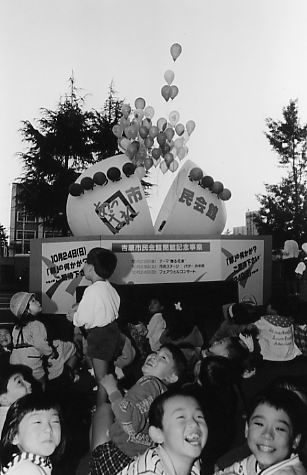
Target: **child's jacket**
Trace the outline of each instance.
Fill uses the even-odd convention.
[[[52,349],[47,340],[47,332],[43,323],[37,320],[30,321],[24,327],[15,326],[12,332],[13,348],[10,358],[10,364],[22,364],[32,368],[33,377],[40,380],[45,374],[41,357],[44,355],[47,356],[52,354]]]
[[[150,406],[155,398],[166,390],[166,385],[160,380],[153,376],[143,376],[128,391],[124,397],[118,390],[109,395],[115,420],[110,429],[110,436],[115,445],[123,452],[131,458],[144,452],[153,445],[148,433],[149,426],[148,419],[148,414]]]
[[[52,467],[49,458],[45,458],[40,456],[29,453],[24,452],[15,456],[8,466],[3,468],[0,471],[0,475],[5,475],[3,474],[12,475],[51,475]]]
[[[293,454],[291,457],[285,460],[265,469],[261,470],[254,455],[250,455],[250,456],[222,470],[214,473],[216,475],[236,474],[238,475],[257,475],[261,473],[261,475],[306,475],[306,471],[298,455]]]
[[[172,462],[169,456],[166,451],[163,447],[159,445],[155,448],[149,449],[143,454],[137,458],[121,471],[117,475],[154,475],[176,475]],[[191,469],[190,475],[199,475],[200,471],[199,462],[195,461]]]

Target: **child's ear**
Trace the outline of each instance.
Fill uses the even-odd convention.
[[[300,443],[301,439],[301,434],[298,434],[294,439],[293,444],[292,442],[292,447],[295,451],[297,449]]]
[[[156,444],[161,444],[164,442],[164,438],[163,433],[161,429],[154,426],[150,426],[149,429],[149,435],[153,442],[158,443]]]
[[[18,434],[15,434],[15,435],[12,441],[12,444],[17,446],[19,443],[19,439]]]

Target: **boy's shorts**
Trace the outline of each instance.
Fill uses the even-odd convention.
[[[93,450],[89,463],[90,475],[115,475],[119,472],[130,463],[132,459],[122,452],[111,440],[105,443],[100,445]]]
[[[88,357],[106,361],[108,362],[113,361],[116,359],[120,350],[120,334],[118,326],[116,321],[113,322],[103,327],[95,327],[87,331],[87,355]]]

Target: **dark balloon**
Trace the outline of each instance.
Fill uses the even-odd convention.
[[[132,175],[134,173],[135,167],[132,163],[128,162],[129,163],[125,163],[122,168],[123,173],[128,177]]]
[[[85,177],[81,179],[80,183],[83,189],[85,190],[89,190],[93,189],[94,183],[92,178],[90,177]]]
[[[201,186],[205,188],[209,188],[209,189],[213,186],[214,182],[214,179],[210,176],[205,176],[202,178],[201,185]]]
[[[121,174],[120,170],[116,167],[112,167],[108,169],[107,173],[107,177],[112,181],[119,181],[121,178]]]
[[[107,179],[106,175],[102,172],[96,172],[93,177],[93,180],[96,185],[102,185],[106,184],[107,180]]]
[[[74,183],[69,186],[69,192],[72,196],[76,197],[81,195],[83,192],[83,190],[80,184],[76,183]]]

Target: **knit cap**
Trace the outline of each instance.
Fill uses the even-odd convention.
[[[23,292],[16,292],[12,297],[10,301],[10,309],[13,314],[18,318],[20,318],[23,314],[31,298],[31,297],[35,295],[33,293]]]

